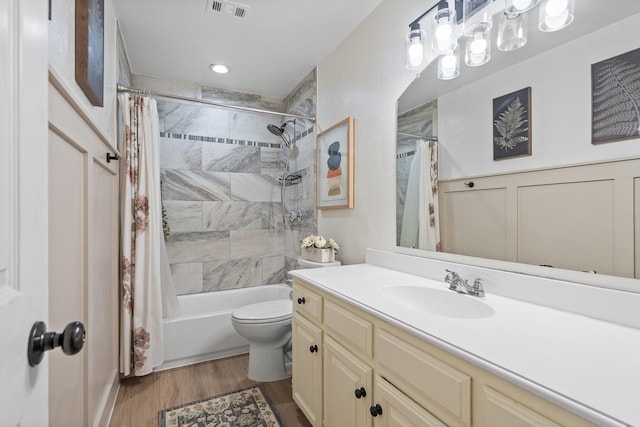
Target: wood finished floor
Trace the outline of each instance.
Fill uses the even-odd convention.
[[[154,373],[144,377],[126,379],[122,381],[110,423],[110,427],[149,426],[157,427],[158,423],[158,411],[167,408],[260,384],[247,379],[248,355],[241,355],[213,361]],[[279,414],[285,427],[311,426],[292,399],[291,378],[262,384],[269,400]]]

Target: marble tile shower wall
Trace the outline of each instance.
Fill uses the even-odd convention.
[[[281,207],[278,178],[282,168],[282,147],[279,139],[268,133],[266,127],[270,117],[258,114],[164,101],[159,109],[161,137],[160,146],[160,160],[163,197],[171,232],[166,244],[175,284],[179,294],[204,292],[282,282],[284,278],[284,232],[281,219]]]
[[[177,294],[206,292],[284,282],[286,270],[295,266],[302,228],[312,233],[315,229],[315,128],[312,122],[297,121],[296,126],[297,145],[289,152],[280,138],[269,133],[265,127],[270,123],[280,125],[281,119],[275,116],[158,99],[160,129],[160,161],[163,199],[171,232],[166,244]],[[287,209],[298,208],[305,210],[303,223],[283,223],[280,182],[286,162],[284,156],[291,156],[289,171],[304,175],[300,183],[285,187],[285,202]],[[199,88],[203,98],[229,103],[235,101],[244,106],[283,111],[285,107],[270,100],[268,104],[247,98],[248,94],[238,94],[207,88]],[[150,81],[156,90],[164,82]],[[292,123],[287,127],[293,136]],[[305,97],[302,104],[309,105]]]

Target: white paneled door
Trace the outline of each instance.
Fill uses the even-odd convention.
[[[47,358],[38,366],[30,367],[27,360],[27,341],[32,326],[36,321],[48,319],[47,251],[48,231],[47,208],[47,50],[47,0],[1,0],[0,5],[0,425],[44,426],[48,424],[48,404],[47,400],[48,370]]]

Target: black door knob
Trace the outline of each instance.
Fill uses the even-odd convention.
[[[366,397],[366,391],[364,387],[360,387],[355,390],[355,396],[358,400],[359,399],[363,397]]]
[[[53,349],[57,347],[61,347],[63,352],[68,355],[73,355],[78,353],[82,348],[86,338],[86,333],[84,325],[78,321],[72,322],[67,325],[62,333],[50,332],[46,332],[46,324],[41,321],[37,321],[33,326],[30,333],[28,345],[28,359],[29,365],[33,367],[37,365],[42,361],[45,352]]]
[[[313,353],[318,351],[318,349],[317,345],[313,345],[311,346],[310,347],[310,352]]]
[[[382,415],[382,407],[378,404],[375,405],[370,407],[370,412],[373,417],[377,417],[378,415]]]
[[[297,299],[298,304],[305,304],[305,298],[303,297]]]

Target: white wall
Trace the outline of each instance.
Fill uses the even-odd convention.
[[[95,129],[99,140],[104,143],[102,155],[116,147],[116,78],[117,74],[116,35],[116,21],[111,0],[105,0],[104,37],[104,107],[93,107],[75,80],[75,1],[52,1],[52,19],[49,23],[49,69],[64,88],[67,95],[73,98],[73,108],[81,110],[83,118],[75,121],[73,130],[81,134],[86,128],[87,124]],[[106,425],[115,401],[118,382],[118,347],[112,345],[117,339],[119,325],[112,316],[118,314],[117,282],[113,281],[112,288],[98,287],[96,283],[89,283],[87,290],[86,325],[90,337],[99,337],[99,343],[92,341],[87,343],[85,354],[89,354],[87,362],[89,372],[85,379],[88,391],[85,399],[90,425]],[[114,266],[108,258],[101,258],[99,263],[91,266],[91,271],[100,271],[103,267],[113,271]],[[91,352],[94,347],[106,343],[103,353]],[[105,294],[115,297],[110,300],[104,299]],[[93,204],[91,208],[95,207],[96,200],[90,198]],[[95,234],[90,234],[91,239],[98,238]],[[68,129],[64,129],[70,135],[74,133]],[[89,152],[87,157],[91,159],[93,154]],[[114,189],[108,188],[108,195]],[[43,101],[47,102],[45,92]]]
[[[318,215],[318,230],[326,237],[334,237],[340,244],[343,262],[347,264],[363,262],[366,247],[391,250],[395,248],[396,237],[395,200],[396,116],[396,101],[416,75],[404,68],[404,39],[410,22],[430,6],[423,0],[384,0],[346,40],[330,55],[318,64],[318,133],[349,116],[355,117],[355,187],[354,209],[321,210]]]
[[[634,49],[638,48],[638,39],[628,35],[636,34],[640,25],[640,13],[620,22],[565,44],[442,96],[438,98],[438,104],[440,153],[439,174],[442,180],[571,164],[624,158],[640,155],[639,139],[592,145],[591,138],[591,64],[595,63]],[[532,87],[532,156],[493,161],[493,146],[492,99],[526,87]]]
[[[112,146],[116,147],[116,79],[117,73],[116,56],[116,23],[115,14],[111,0],[105,0],[104,35],[104,107],[93,106],[75,80],[75,1],[52,1],[52,19],[49,23],[49,68],[63,83],[68,91],[74,96],[74,100],[78,103],[97,129],[108,139]]]

